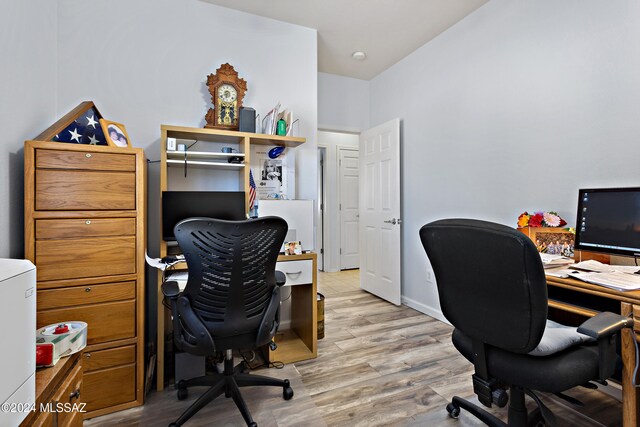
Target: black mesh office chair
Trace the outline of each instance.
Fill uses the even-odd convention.
[[[477,406],[456,396],[446,408],[452,417],[457,418],[462,407],[490,426],[528,426],[543,422],[547,425],[553,425],[554,417],[532,390],[558,393],[593,380],[604,381],[612,375],[616,365],[615,338],[618,331],[633,324],[631,320],[612,313],[601,313],[582,324],[575,333],[578,342],[587,334],[595,342],[570,345],[566,342],[547,342],[552,329],[546,325],[548,304],[545,275],[540,257],[533,243],[523,234],[509,227],[484,221],[463,219],[450,219],[431,222],[420,229],[420,237],[435,274],[443,314],[455,327],[452,337],[453,344],[464,357],[474,364],[473,386],[480,402],[489,408],[493,403],[503,408],[509,400],[508,424]],[[531,414],[527,414],[525,394],[533,398],[538,406]],[[546,348],[547,356],[536,356],[528,354],[542,349],[542,342],[554,348]]]
[[[171,304],[175,344],[181,350],[196,355],[213,355],[224,351],[224,373],[190,379],[177,384],[179,400],[186,398],[188,386],[210,386],[208,390],[184,412],[172,426],[180,426],[207,404],[223,393],[232,397],[248,426],[256,426],[238,388],[248,386],[273,386],[282,387],[284,400],[292,399],[293,393],[288,380],[280,380],[262,376],[245,374],[239,366],[234,368],[232,349],[254,349],[268,344],[275,348],[272,339],[276,332],[279,320],[280,288],[286,280],[284,274],[275,271],[276,261],[287,231],[287,223],[280,217],[266,217],[260,219],[244,221],[229,221],[206,218],[192,218],[182,221],[175,226],[175,235],[179,245],[185,256],[189,273],[186,288],[181,293],[176,282],[163,283],[162,291]]]

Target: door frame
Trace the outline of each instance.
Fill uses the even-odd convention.
[[[318,220],[316,239],[318,243],[317,253],[318,257],[318,269],[325,272],[325,257],[326,253],[325,236],[325,213],[327,209],[326,198],[327,152],[328,147],[323,144],[317,144],[318,160],[318,200],[316,206],[316,212]]]
[[[341,250],[342,223],[341,194],[342,186],[340,168],[341,168],[340,161],[340,153],[342,150],[349,151],[355,151],[359,153],[359,147],[356,147],[344,145],[336,145],[336,159],[338,163],[336,169],[336,175],[337,173],[336,182],[336,187],[338,202],[339,203],[338,210],[337,223],[338,235],[340,240],[339,242],[340,252]],[[343,271],[342,266],[341,252],[338,254],[339,264],[339,271]],[[358,254],[360,252],[360,247],[358,247]],[[359,183],[360,176],[358,176],[358,181]],[[360,242],[358,240],[358,246]]]

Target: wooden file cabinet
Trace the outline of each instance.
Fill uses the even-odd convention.
[[[85,321],[88,325],[88,345],[82,356],[84,376],[83,397],[87,405],[85,419],[143,404],[144,386],[144,218],[146,194],[144,152],[140,149],[120,148],[34,141],[26,141],[25,148],[25,254],[37,267],[37,327],[64,321]]]

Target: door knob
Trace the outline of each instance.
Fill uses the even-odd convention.
[[[395,218],[390,219],[392,220],[385,220],[384,223],[389,223],[393,225],[395,225],[397,222]]]

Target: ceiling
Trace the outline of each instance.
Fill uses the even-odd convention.
[[[438,35],[484,4],[489,0],[285,0],[202,0],[210,3],[257,15],[316,29],[318,33],[318,70],[323,72],[367,80],[371,79]],[[365,51],[368,59],[362,61],[355,61],[351,56],[354,51]]]

